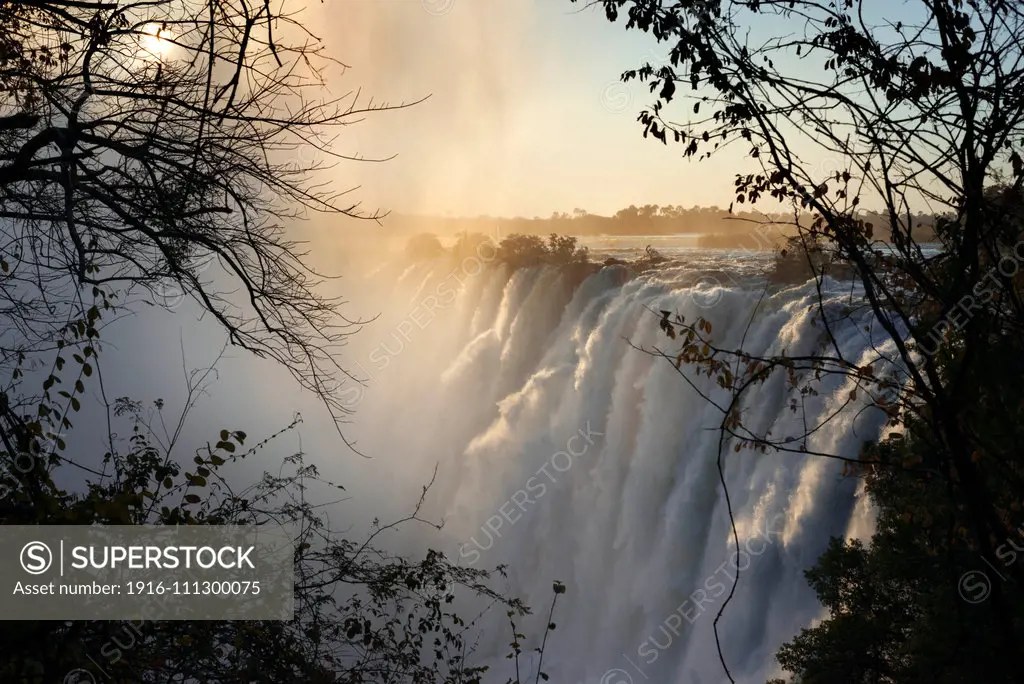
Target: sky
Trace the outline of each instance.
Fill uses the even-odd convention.
[[[622,71],[663,56],[652,37],[608,22],[600,8],[585,8],[568,0],[328,0],[307,6],[311,29],[323,40],[328,52],[351,68],[331,70],[327,77],[333,95],[361,89],[361,102],[411,102],[429,96],[427,101],[404,110],[374,114],[344,130],[334,143],[335,151],[372,158],[395,157],[386,163],[345,163],[332,170],[330,180],[339,187],[360,186],[352,196],[363,202],[363,208],[440,215],[544,216],[576,208],[607,215],[631,204],[727,206],[731,200],[732,176],[738,161],[736,154],[698,163],[682,158],[682,148],[644,139],[636,115],[653,99],[643,84],[619,82]]]

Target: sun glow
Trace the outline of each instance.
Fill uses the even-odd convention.
[[[151,23],[145,26],[143,30],[145,35],[141,39],[140,44],[145,54],[146,59],[162,61],[166,60],[174,50],[173,35],[168,29],[162,29],[159,24]]]

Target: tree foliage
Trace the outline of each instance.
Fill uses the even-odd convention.
[[[546,264],[565,266],[573,264],[582,264],[588,261],[587,248],[578,245],[578,238],[571,236],[562,236],[552,233],[546,242],[541,236],[515,233],[505,238],[497,245],[496,259],[515,268],[529,267]]]
[[[430,233],[419,233],[409,238],[406,244],[405,251],[406,257],[412,260],[428,260],[436,258],[445,252],[444,248],[437,236]]]
[[[721,404],[724,448],[812,454],[807,438],[821,426],[809,425],[804,435],[784,439],[743,421],[744,393],[777,372],[785,374],[798,403],[825,379],[840,377],[852,385],[846,404],[883,412],[888,427],[906,433],[909,422],[926,448],[920,456],[940,480],[945,504],[964,514],[961,532],[985,562],[999,566],[995,551],[1023,521],[1021,510],[1002,507],[1007,488],[1019,494],[1024,463],[1012,442],[1019,439],[1020,330],[1024,320],[1020,195],[1024,179],[1024,43],[1024,12],[1018,2],[933,0],[907,5],[899,21],[881,18],[872,4],[858,0],[792,2],[788,0],[597,0],[611,22],[623,17],[626,28],[646,32],[669,47],[669,63],[628,70],[622,78],[649,84],[654,102],[639,115],[645,136],[681,146],[683,155],[699,161],[731,147],[747,153],[751,171],[737,170],[734,206],[780,202],[792,211],[792,225],[817,288],[816,323],[822,334],[822,347],[807,356],[755,356],[716,344],[708,320],[688,321],[673,312],[662,312],[662,330],[682,343],[678,353],[660,352],[679,369],[684,362],[716,377],[732,398]],[[1020,647],[1020,632],[1006,588],[996,582],[985,607],[1006,653]],[[846,305],[825,294],[824,264],[837,260],[853,267],[858,287]],[[856,325],[867,310],[874,359],[845,358],[837,334]],[[876,451],[860,455],[815,454],[844,461],[844,472],[860,475],[879,465]],[[915,221],[923,212],[936,216],[937,250],[921,245]],[[839,681],[902,681],[898,676],[834,671]],[[1024,565],[1015,564],[1006,571],[1017,582],[1024,580]],[[836,642],[822,641],[815,647],[823,659]],[[824,245],[830,255],[806,250],[807,245]],[[955,577],[936,579],[955,591]]]
[[[393,556],[377,544],[379,535],[400,524],[426,524],[415,509],[407,518],[377,527],[363,540],[336,533],[322,503],[344,487],[323,479],[300,451],[283,458],[280,471],[241,486],[234,471],[246,459],[298,428],[301,419],[252,446],[245,431],[223,430],[186,465],[177,457],[186,417],[167,421],[161,400],[149,406],[122,397],[113,404],[114,429],[127,428],[125,439],[111,436],[102,471],[88,475],[82,491],[65,491],[54,482],[68,467],[56,440],[23,456],[35,465],[30,470],[8,466],[0,499],[0,524],[131,525],[294,525],[298,532],[294,560],[296,613],[291,621],[52,621],[0,623],[4,645],[0,666],[2,681],[45,684],[64,680],[65,674],[82,670],[120,682],[235,682],[282,684],[289,682],[479,682],[488,667],[472,665],[475,620],[465,621],[453,610],[456,592],[523,616],[530,611],[520,602],[491,589],[488,571],[452,566],[443,555],[430,550],[419,562]],[[186,413],[203,393],[212,370],[191,375]]]
[[[907,439],[885,441],[869,449],[877,464],[866,475],[866,489],[878,513],[875,532],[867,545],[858,540],[832,539],[828,549],[806,575],[828,615],[820,624],[804,629],[778,651],[777,660],[793,677],[792,681],[810,684],[817,682],[906,682],[911,683],[1010,682],[1019,680],[1014,663],[1005,657],[1006,636],[986,603],[990,582],[1003,582],[1007,566],[1016,562],[1016,549],[1022,548],[1019,532],[997,546],[998,566],[986,567],[968,530],[971,522],[964,507],[951,504],[944,479],[935,469],[927,438],[919,440],[915,426],[909,426]],[[1019,585],[1007,582],[1003,588],[1011,621],[1019,628],[1024,622]],[[1010,488],[1002,488],[997,504],[1008,511],[1019,506]]]
[[[303,385],[321,395],[336,417],[343,418],[346,409],[331,397],[328,378],[344,371],[329,351],[359,326],[341,315],[337,303],[316,291],[322,277],[303,264],[301,246],[286,237],[285,223],[313,212],[368,218],[346,195],[318,183],[316,173],[329,164],[305,160],[318,155],[331,162],[349,158],[329,147],[332,132],[371,110],[353,98],[323,99],[323,73],[340,67],[294,14],[266,3],[185,2],[176,0],[119,3],[86,1],[0,3],[0,218],[5,224],[0,253],[3,328],[16,332],[3,340],[3,362],[8,372],[22,355],[52,349],[67,321],[81,317],[93,303],[87,293],[112,295],[145,288],[158,293],[169,283],[194,300],[225,328],[233,343],[283,363]]]
[[[398,524],[424,524],[417,505],[406,519],[375,527],[364,540],[339,532],[325,514],[342,485],[324,480],[302,451],[283,457],[280,471],[247,483],[238,476],[238,463],[298,428],[299,420],[254,445],[243,430],[226,429],[193,454],[182,454],[186,416],[213,376],[208,371],[190,375],[185,413],[167,421],[161,399],[148,406],[124,397],[107,402],[100,362],[117,362],[117,352],[103,346],[105,325],[136,310],[145,294],[176,288],[222,326],[230,343],[284,364],[304,387],[318,394],[339,422],[348,410],[330,391],[343,369],[336,347],[358,328],[319,288],[324,277],[310,269],[285,230],[314,211],[347,218],[378,218],[317,179],[333,161],[358,160],[332,149],[332,133],[378,107],[361,105],[353,96],[325,100],[324,70],[341,69],[288,6],[282,3],[59,0],[0,3],[0,436],[0,524],[155,525],[295,524],[295,615],[291,621],[24,621],[1,623],[0,681],[30,684],[71,683],[80,670],[121,683],[478,682],[487,668],[473,664],[476,617],[465,621],[455,612],[456,592],[472,606],[499,606],[513,617],[527,614],[526,606],[492,588],[485,571],[455,567],[433,550],[416,562],[389,554],[380,535]],[[106,412],[106,429],[76,431],[76,416],[93,396]]]
[[[717,233],[732,236],[729,246],[735,246],[737,237],[748,237],[745,246],[754,248],[766,239],[749,237],[751,233],[763,233],[765,229],[751,228],[755,225],[770,228],[772,233],[787,228],[793,221],[792,212],[765,207],[735,206],[733,211],[715,206],[644,205],[640,207],[631,205],[608,216],[591,213],[577,208],[572,214],[556,213],[548,217],[450,217],[390,214],[387,221],[388,229],[412,235],[423,231],[446,234],[480,231],[488,232],[495,223],[499,223],[507,234],[518,233],[546,236],[553,232],[562,235],[589,236],[628,235],[637,236],[662,235],[667,236]],[[926,212],[914,215],[915,237],[921,241],[933,241],[936,216]],[[882,214],[864,211],[863,220],[879,225],[885,218]],[[804,212],[803,221],[811,221],[810,212]]]

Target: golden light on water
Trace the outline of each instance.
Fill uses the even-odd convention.
[[[141,39],[140,44],[144,52],[145,59],[162,61],[168,59],[174,51],[175,46],[172,40],[174,35],[167,29],[162,27],[156,23],[150,23],[145,26],[143,30],[145,35]]]

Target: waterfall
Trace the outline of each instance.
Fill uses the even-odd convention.
[[[423,514],[446,522],[437,534],[419,530],[423,541],[446,552],[454,563],[485,568],[508,564],[509,590],[535,609],[520,631],[538,639],[543,631],[554,580],[565,582],[543,666],[554,682],[609,684],[656,682],[715,684],[725,681],[712,626],[740,567],[739,585],[719,624],[723,654],[737,682],[762,682],[778,672],[773,655],[782,643],[821,616],[821,609],[803,577],[834,535],[869,535],[871,514],[855,479],[842,476],[842,462],[799,454],[724,449],[723,465],[739,540],[738,560],[717,465],[720,412],[694,389],[721,403],[730,393],[684,364],[692,388],[669,362],[634,348],[676,350],[657,324],[660,310],[708,319],[717,345],[761,355],[812,353],[825,344],[813,284],[764,291],[763,260],[704,253],[687,262],[632,277],[621,267],[606,267],[584,276],[551,267],[514,270],[484,262],[422,264],[377,272],[378,292],[389,290],[387,313],[353,342],[354,371],[368,380],[353,396],[359,442],[392,475],[395,511],[405,510],[437,468]],[[750,428],[771,430],[773,437],[797,436],[836,412],[854,387],[846,378],[824,378],[818,395],[805,397],[796,413],[785,375],[780,372],[748,394],[742,414]],[[808,449],[855,457],[864,441],[876,439],[885,423],[880,412],[849,406],[808,438]],[[862,365],[877,359],[879,343],[866,319],[852,318],[833,329],[843,356]],[[475,655],[506,676],[510,629],[503,613],[486,621]],[[824,300],[837,306],[850,299],[850,284],[825,281]]]

